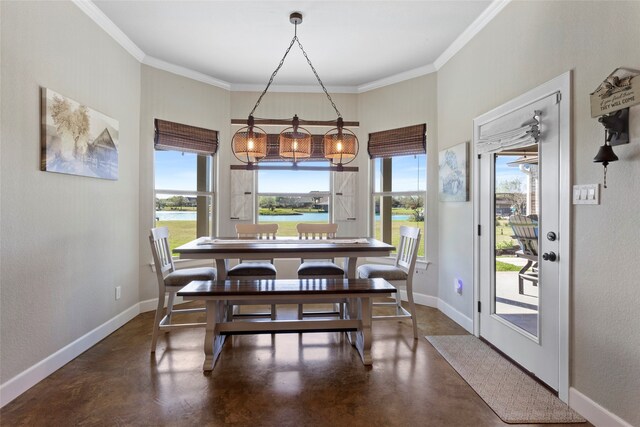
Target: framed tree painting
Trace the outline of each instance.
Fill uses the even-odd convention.
[[[469,146],[469,142],[465,142],[439,152],[439,200],[447,202],[463,202],[468,201],[469,188],[468,154]]]
[[[118,156],[119,122],[116,120],[47,88],[41,88],[41,170],[46,171],[114,180],[118,180]]]

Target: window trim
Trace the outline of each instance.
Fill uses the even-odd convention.
[[[156,151],[174,151],[178,153],[184,153],[178,150],[157,150],[152,147],[153,159],[153,166],[152,170],[153,176],[153,193],[152,210],[153,214],[152,219],[152,224],[156,225],[156,199],[158,194],[170,195],[203,197],[210,197],[210,202],[209,207],[210,213],[209,217],[210,227],[210,234],[212,238],[216,235],[217,225],[217,213],[215,209],[216,203],[217,188],[216,171],[218,165],[217,158],[215,154],[208,155],[199,153],[190,153],[193,154],[206,156],[210,158],[209,164],[209,168],[210,191],[200,191],[160,189],[156,189],[156,166],[155,155]],[[175,260],[179,260],[179,256],[172,256]],[[197,172],[197,160],[196,162],[196,174]]]
[[[375,191],[375,179],[376,167],[375,162],[382,158],[369,158],[370,167],[369,182],[371,191],[369,196],[370,200],[370,214],[368,215],[369,227],[369,235],[375,239],[375,197],[392,196],[422,196],[424,201],[424,208],[425,219],[427,218],[428,194],[427,179],[428,175],[427,166],[427,156],[424,152],[425,160],[425,173],[424,180],[426,189],[414,191],[399,191],[395,192],[391,191]],[[422,227],[422,235],[421,244],[424,250],[424,256],[417,256],[417,261],[421,263],[427,262],[427,229],[425,220]],[[395,259],[394,255],[388,257],[384,259]]]

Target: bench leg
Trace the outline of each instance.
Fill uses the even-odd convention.
[[[364,297],[362,298],[358,298],[358,316],[361,324],[360,328],[356,333],[356,346],[364,365],[372,365],[371,347],[372,343],[372,298]]]
[[[358,305],[359,299],[353,298],[348,298],[345,305],[346,305],[344,312],[344,319],[359,319],[359,314]],[[346,333],[350,343],[354,346],[356,346],[356,332],[348,331]]]
[[[205,372],[212,371],[225,343],[226,335],[220,335],[217,326],[220,323],[224,321],[225,315],[225,305],[224,301],[206,300],[206,313],[207,319],[204,346],[205,360],[203,365],[203,369]]]

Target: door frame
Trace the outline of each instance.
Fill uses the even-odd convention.
[[[572,173],[571,150],[571,100],[572,72],[568,71],[555,78],[473,119],[473,149],[474,169],[473,213],[474,217],[473,242],[474,251],[473,264],[473,297],[474,303],[473,332],[476,337],[480,337],[480,314],[477,308],[480,301],[480,241],[477,230],[480,224],[480,172],[478,156],[476,152],[475,142],[478,140],[480,127],[484,124],[530,103],[534,100],[557,93],[559,94],[559,201],[559,224],[558,235],[559,253],[563,261],[559,263],[559,283],[558,298],[559,308],[558,361],[559,365],[558,394],[561,400],[568,404],[569,394],[570,294],[572,263],[571,243],[571,179]]]

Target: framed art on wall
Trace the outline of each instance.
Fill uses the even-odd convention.
[[[468,201],[468,174],[468,157],[469,143],[465,142],[439,152],[439,201],[462,202]]]
[[[46,171],[114,180],[118,180],[118,153],[119,125],[118,121],[47,88],[41,88],[41,170]]]

